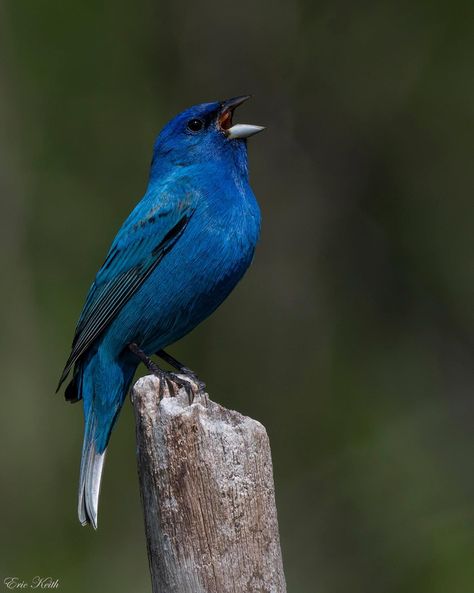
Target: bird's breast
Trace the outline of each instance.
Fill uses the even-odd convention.
[[[260,229],[260,213],[253,194],[234,193],[233,197],[226,195],[198,203],[184,231],[172,248],[160,262],[140,289],[125,306],[114,323],[116,330],[113,336],[117,349],[123,343],[135,341],[147,352],[153,353],[181,338],[207,317],[222,303],[242,277],[252,260]]]
[[[159,265],[144,290],[141,301],[147,303],[143,310],[152,313],[144,313],[147,339],[153,349],[156,345],[162,347],[182,337],[208,316],[222,303],[242,277],[251,263],[259,234],[260,220],[258,208],[253,208],[244,203],[225,210],[218,207],[211,211],[196,211],[179,241]]]

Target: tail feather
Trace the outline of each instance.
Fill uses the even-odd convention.
[[[74,375],[74,381],[70,394],[82,399],[84,403],[85,424],[80,473],[78,497],[78,517],[82,525],[90,524],[97,530],[98,506],[101,480],[107,446],[111,432],[134,374],[136,363],[124,366],[110,360],[102,353],[91,353],[89,358],[84,361]]]
[[[95,440],[95,428],[96,424],[92,413],[86,423],[82,456],[81,462],[80,475],[78,498],[78,517],[82,525],[91,524],[96,530],[98,525],[98,505],[102,473],[106,450],[99,453],[97,447]]]

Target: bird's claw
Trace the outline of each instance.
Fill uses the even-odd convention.
[[[174,384],[184,389],[188,397],[190,406],[192,404],[196,395],[204,392],[205,384],[201,381],[193,374],[188,374],[183,371],[179,374],[175,373],[169,373],[169,376],[173,379],[171,379]]]
[[[186,367],[182,367],[180,370],[182,374],[189,378],[189,380],[193,383],[194,383],[197,388],[196,391],[200,393],[204,393],[206,388],[206,384],[200,379],[199,378],[195,372],[190,369]]]
[[[158,398],[161,401],[165,395],[164,391],[165,386],[171,397],[175,397],[180,389],[184,389],[188,396],[191,404],[194,399],[195,395],[204,393],[206,385],[197,376],[192,370],[184,366],[175,359],[162,350],[156,353],[162,358],[177,369],[179,373],[172,372],[163,370],[145,354],[136,343],[130,343],[129,348],[146,366],[160,381]]]
[[[192,403],[196,394],[202,392],[203,383],[199,381],[195,381],[193,377],[186,375],[180,375],[176,373],[164,371],[158,367],[157,367],[151,372],[160,379],[159,396],[159,400],[161,401],[165,395],[165,385],[170,397],[176,397],[180,389],[184,389],[190,401],[190,405]]]
[[[165,397],[165,387],[169,393],[169,396],[174,397],[176,396],[176,387],[181,388],[187,388],[188,384],[186,381],[184,381],[178,377],[175,377],[173,373],[170,373],[161,369],[157,366],[153,364],[154,368],[150,368],[154,376],[156,376],[159,380],[159,392],[158,396],[160,401]]]

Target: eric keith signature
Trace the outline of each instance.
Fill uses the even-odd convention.
[[[7,589],[59,589],[59,579],[55,579],[52,577],[46,577],[36,576],[29,581],[26,581],[18,577],[14,576],[10,576],[5,578],[3,582]]]

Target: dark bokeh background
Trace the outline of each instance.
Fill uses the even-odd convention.
[[[473,278],[474,6],[471,0],[429,1],[270,0],[238,3],[206,2],[4,0],[0,5],[0,131],[1,385],[0,412],[1,506],[0,576],[54,576],[65,592],[150,591],[134,455],[133,419],[127,403],[111,442],[104,479],[98,533],[79,527],[75,512],[82,425],[81,406],[68,406],[54,390],[86,291],[120,223],[144,191],[154,136],[168,119],[190,104],[251,92],[255,98],[239,111],[239,120],[269,126],[265,133],[250,141],[251,180],[263,212],[263,233],[254,264],[242,283],[216,314],[170,351],[200,373],[215,400],[264,422],[271,437],[282,543],[289,593],[377,592],[470,593],[474,590]]]

